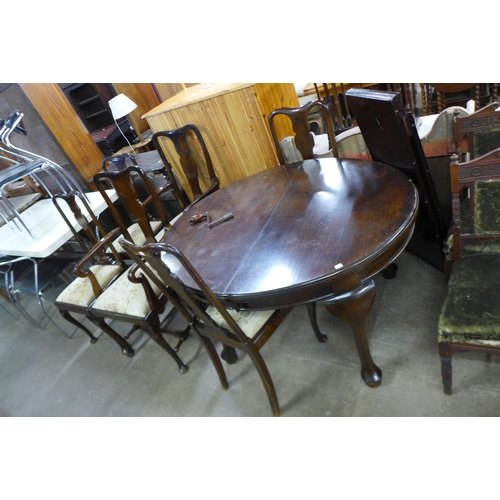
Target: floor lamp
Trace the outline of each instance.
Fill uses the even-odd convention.
[[[117,120],[124,117],[134,110],[138,106],[133,101],[123,94],[118,94],[117,96],[111,99],[108,103],[115,123],[123,136],[132,150],[135,155],[135,150],[127,138],[118,124]]]

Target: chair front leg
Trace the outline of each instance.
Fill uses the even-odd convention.
[[[452,368],[451,359],[452,355],[451,342],[439,342],[439,353],[441,361],[441,371],[443,383],[444,391],[445,394],[450,395],[452,394]]]
[[[326,342],[328,338],[326,335],[322,334],[319,328],[317,323],[316,308],[316,302],[311,302],[306,304],[307,309],[311,325],[316,336],[318,341],[322,343]]]
[[[84,331],[90,338],[90,342],[93,344],[97,342],[98,339],[80,322],[73,317],[68,311],[59,309],[59,312],[62,317],[68,322]]]
[[[131,345],[121,336],[105,322],[103,318],[99,318],[93,317],[92,320],[99,328],[113,339],[122,349],[122,353],[131,358],[135,353],[135,352]]]

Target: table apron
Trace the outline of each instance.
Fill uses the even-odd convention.
[[[300,305],[342,295],[351,292],[391,264],[404,250],[411,238],[414,230],[416,213],[412,223],[403,231],[379,254],[370,256],[350,267],[345,268],[331,276],[317,281],[305,283],[291,289],[284,289],[268,292],[264,294],[250,294],[238,296],[215,293],[226,307],[233,307],[243,310],[269,310]],[[196,290],[192,290],[193,295],[197,295]]]

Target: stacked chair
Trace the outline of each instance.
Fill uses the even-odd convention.
[[[118,236],[123,236],[121,227],[116,227],[107,234],[83,196],[77,192],[55,195],[54,201],[61,214],[86,252],[85,256],[75,265],[74,270],[77,277],[56,299],[55,304],[64,319],[81,329],[90,337],[92,344],[98,340],[86,326],[74,317],[74,313],[82,315],[108,335],[119,345],[123,354],[133,356],[135,352],[128,339],[132,333],[141,328],[175,360],[181,373],[186,373],[187,367],[179,358],[176,351],[189,334],[189,326],[183,331],[168,331],[161,327],[160,315],[164,312],[167,300],[154,285],[145,280],[135,277],[136,269],[125,260],[120,252],[121,247],[117,241]],[[62,203],[67,203],[83,231],[76,231],[65,215]],[[131,326],[125,335],[120,334],[106,320],[126,322]],[[162,337],[167,333],[176,336],[179,340],[173,349]],[[168,321],[173,315],[173,308],[164,320]],[[153,235],[145,231],[149,240]],[[128,204],[132,205],[133,197]]]
[[[28,135],[22,122],[24,114],[16,109],[6,120],[0,119],[0,154],[2,161],[12,164],[0,171],[0,205],[3,210],[2,216],[4,223],[19,231],[25,232],[33,238],[32,230],[27,225],[11,200],[6,194],[5,190],[6,186],[18,180],[23,179],[40,195],[53,197],[57,193],[80,189],[76,180],[58,164],[33,152],[24,150],[14,145],[11,141],[11,136],[13,132],[23,135]],[[19,257],[3,256],[0,260],[0,272],[5,278],[0,286],[5,289],[7,297],[17,310],[32,324],[38,328],[42,328],[42,321],[36,319],[23,305],[22,295],[34,295],[42,311],[55,326],[67,335],[65,331],[52,321],[51,317],[45,309],[43,293],[58,276],[64,276],[64,272],[75,259],[54,256],[46,259],[36,259],[28,257]]]
[[[15,146],[9,138],[13,132],[26,136],[26,131],[22,126],[23,113],[16,109],[6,120],[0,120],[0,150],[2,159],[6,160],[13,165],[0,171],[0,202],[8,217],[3,217],[6,223],[12,222],[19,230],[25,230],[32,236],[31,232],[14,206],[6,195],[4,189],[9,184],[19,179],[31,177],[43,188],[43,192],[50,196],[57,192],[68,192],[75,189],[80,189],[76,180],[58,164],[42,156]],[[40,173],[46,173],[56,187],[51,187],[49,183],[44,180]]]

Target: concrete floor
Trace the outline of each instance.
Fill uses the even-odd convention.
[[[398,258],[399,272],[394,280],[376,277],[377,296],[368,324],[370,344],[373,358],[383,373],[382,384],[376,389],[367,387],[360,378],[359,358],[349,329],[320,307],[318,312],[320,326],[329,339],[325,344],[318,343],[310,327],[305,306],[296,308],[262,350],[276,388],[283,417],[442,416],[500,416],[500,359],[494,357],[488,362],[485,355],[459,354],[453,357],[453,396],[443,394],[436,338],[437,323],[446,288],[443,274],[407,251]],[[43,331],[34,329],[22,318],[16,320],[0,310],[2,329],[0,337],[0,416],[69,417],[81,416],[234,417],[268,417],[272,415],[263,386],[249,359],[242,355],[235,365],[226,365],[230,389],[223,391],[210,361],[193,334],[185,343],[178,354],[191,368],[182,376],[171,358],[143,333],[134,334],[136,353],[132,358],[125,357],[114,342],[102,333],[97,344],[91,345],[83,332],[77,330],[70,340],[50,324]],[[53,308],[52,316],[65,330],[72,331]],[[47,291],[47,302],[54,298]]]

